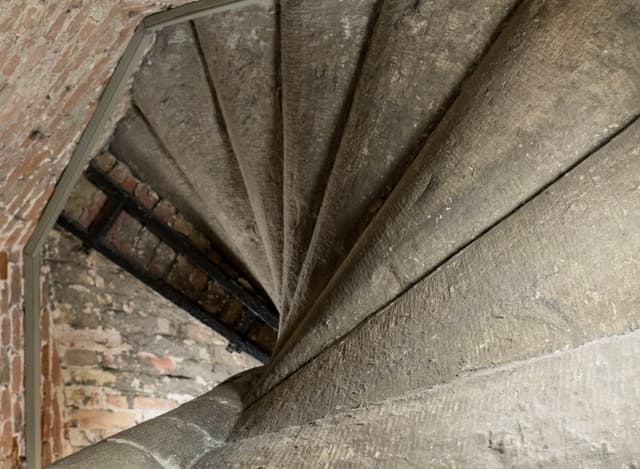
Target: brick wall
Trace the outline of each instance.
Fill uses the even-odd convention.
[[[62,373],[60,357],[54,331],[52,303],[49,300],[49,292],[52,287],[50,280],[49,267],[44,265],[41,290],[42,294],[41,301],[42,306],[41,323],[41,337],[42,341],[41,354],[42,380],[42,408],[41,421],[42,443],[42,463],[46,465],[68,454],[70,450],[68,439],[67,416],[64,401]]]
[[[0,143],[0,337],[0,457],[0,469],[15,467],[24,451],[23,437],[22,272],[22,251],[61,172],[68,161],[79,136],[91,114],[106,82],[128,42],[135,26],[146,14],[187,1],[111,0],[92,1],[86,0],[49,1],[33,0],[3,0],[0,4]]]
[[[203,393],[228,377],[250,367],[257,366],[259,362],[245,354],[228,352],[226,340],[160,296],[97,253],[87,254],[79,241],[67,234],[54,232],[47,242],[45,263],[50,270],[49,298],[54,322],[53,336],[59,351],[70,445],[70,450],[74,451],[166,411]]]
[[[22,333],[23,327],[22,302],[22,261],[21,250],[11,249],[0,254],[0,429],[0,468],[10,468],[18,466],[22,450],[24,413],[23,408],[23,340]]]
[[[233,331],[239,332],[243,324],[248,324],[253,315],[204,270],[195,265],[182,253],[174,251],[167,243],[158,238],[150,228],[143,226],[145,220],[136,218],[122,210],[99,240],[118,256],[156,280],[177,291]],[[243,287],[250,296],[259,296],[248,277],[224,260],[211,241],[176,209],[170,201],[160,198],[152,188],[135,177],[127,166],[107,152],[102,152],[92,160],[91,167],[143,207],[162,224],[169,228],[202,257],[206,258],[232,280]],[[105,216],[104,212],[110,198],[84,176],[79,181],[62,215],[88,235]],[[254,321],[243,335],[247,341],[267,355],[272,352],[276,339],[276,331],[261,321]]]

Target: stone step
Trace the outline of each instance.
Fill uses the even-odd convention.
[[[430,138],[302,323],[272,363],[261,393],[269,389],[440,265],[448,258],[521,205],[630,121],[640,110],[640,32],[633,20],[639,16],[637,4],[631,0],[616,2],[601,0],[586,5],[570,2],[541,3],[528,1],[521,4]]]
[[[619,337],[613,337],[590,343],[580,348],[501,368],[463,377],[450,384],[402,396],[305,425],[229,443],[208,453],[193,466],[198,469],[225,467],[313,467],[398,468],[435,467],[529,468],[636,467],[640,462],[640,428],[638,424],[640,400],[637,378],[640,374],[640,333],[635,332]]]
[[[297,324],[340,265],[381,203],[386,197],[439,120],[459,89],[462,80],[470,71],[488,46],[513,5],[514,0],[496,0],[466,4],[452,0],[438,3],[397,1],[385,2],[378,18],[343,137],[325,193],[288,316],[288,326]],[[284,330],[279,333],[284,340],[290,331]]]
[[[374,315],[335,345],[327,349],[261,398],[249,409],[244,425],[251,434],[275,431],[285,426],[298,425],[335,413],[337,409],[355,408],[414,390],[452,381],[459,375],[575,347],[596,339],[640,329],[640,265],[637,258],[640,245],[640,118],[636,121],[606,145],[486,234],[472,243],[386,308]]]
[[[258,232],[263,242],[272,275],[273,285],[279,285],[281,281],[282,257],[282,128],[279,95],[279,20],[273,0],[266,0],[243,8],[214,15],[195,21],[196,29],[210,74],[212,78],[233,148],[238,161],[256,221]]]
[[[311,235],[348,110],[361,57],[364,53],[370,25],[374,16],[375,0],[328,0],[321,2],[314,0],[282,0],[281,5],[281,58],[283,97],[284,173],[284,231],[282,296],[283,313],[280,318],[284,327],[287,323],[286,312]]]
[[[177,467],[188,468],[210,449],[221,446],[232,430],[242,407],[241,396],[250,384],[257,368],[239,374],[220,384],[211,391],[196,398],[167,413],[144,422],[74,454],[49,467],[58,469],[85,468],[90,467],[94,469],[113,468],[114,457],[122,451],[123,459],[118,459],[120,467],[142,469]]]
[[[225,234],[219,236],[233,243],[242,263],[273,299],[275,291],[264,247],[258,234],[255,220],[239,166],[230,144],[223,119],[217,108],[216,98],[207,77],[206,68],[199,53],[199,46],[191,23],[185,23],[163,29],[158,34],[156,43],[136,76],[133,91],[134,101],[148,120],[176,164],[187,177],[199,195],[208,205]]]

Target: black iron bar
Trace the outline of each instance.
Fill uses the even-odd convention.
[[[228,293],[255,315],[274,330],[278,331],[278,315],[273,307],[255,296],[193,246],[183,234],[175,231],[159,219],[153,212],[142,206],[136,198],[113,183],[108,177],[92,166],[89,166],[85,172],[87,179],[111,198],[115,198],[121,201],[124,210],[143,224],[161,240],[177,252],[183,255],[193,264],[202,269]]]
[[[163,280],[152,275],[147,271],[131,262],[123,256],[114,251],[75,222],[62,215],[57,222],[59,226],[83,242],[83,244],[98,252],[166,298],[187,312],[192,316],[229,340],[233,347],[229,348],[242,350],[264,363],[268,361],[268,354],[221,322],[195,302]]]

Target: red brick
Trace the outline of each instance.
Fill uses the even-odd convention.
[[[114,168],[109,172],[109,176],[113,181],[116,184],[126,191],[132,194],[138,183],[138,181],[132,176],[131,172],[127,166],[120,162],[117,162]]]
[[[11,339],[11,333],[10,322],[9,317],[6,316],[1,319],[0,326],[1,343],[2,347],[6,347],[10,345]]]
[[[23,429],[23,415],[22,400],[16,399],[13,404],[13,409],[14,431],[16,433],[21,433]]]
[[[2,281],[7,280],[8,276],[8,257],[7,252],[3,250],[4,251],[0,251],[0,281]]]
[[[14,468],[22,467],[21,463],[19,466],[20,454],[18,438],[19,437],[13,436],[12,441],[10,459],[12,467],[13,468]]]
[[[107,397],[107,404],[110,406],[118,408],[127,408],[129,407],[128,402],[126,396],[118,394],[109,394]]]
[[[13,304],[17,305],[21,304],[22,296],[22,278],[20,266],[15,263],[11,263],[9,268],[10,274],[10,283],[11,285],[9,302]]]
[[[19,307],[14,307],[11,312],[11,332],[12,346],[14,350],[22,350],[22,326],[23,316],[22,311]]]
[[[8,291],[5,287],[4,289],[0,289],[0,314],[7,314],[9,309],[9,298]]]
[[[22,360],[20,355],[14,355],[11,360],[11,378],[10,389],[12,394],[17,394],[21,391],[23,383],[23,371]]]
[[[176,215],[173,227],[176,231],[182,234],[188,238],[193,234],[194,230],[193,225],[184,218],[181,213]]]
[[[177,260],[167,277],[167,281],[173,286],[189,297],[196,299],[203,290],[207,287],[208,275],[201,269],[193,265],[183,256],[178,256]]]
[[[62,456],[64,448],[63,440],[65,431],[64,427],[64,423],[62,419],[62,412],[61,412],[59,399],[55,399],[53,403],[53,438],[54,442],[53,449],[53,454],[57,457]]]
[[[42,437],[44,441],[48,441],[51,436],[52,418],[50,408],[50,403],[43,399],[43,403],[41,415],[41,427]]]
[[[55,388],[59,388],[63,384],[62,380],[59,355],[57,351],[57,348],[54,343],[52,354],[51,376],[51,380]]]
[[[139,183],[135,190],[135,195],[142,205],[148,209],[152,209],[159,202],[159,197],[157,193],[152,190],[147,184],[143,183]]]
[[[6,419],[11,418],[12,407],[11,402],[11,395],[9,391],[5,386],[0,389],[0,422]]]
[[[12,445],[13,432],[12,431],[12,424],[10,420],[5,420],[2,424],[0,431],[0,451],[6,456],[10,455],[10,449]]]
[[[56,20],[52,22],[50,27],[45,34],[45,36],[48,40],[52,40],[56,38],[58,34],[62,29],[64,25],[66,19],[65,15],[61,15],[56,18]]]
[[[46,440],[43,436],[41,447],[41,460],[44,468],[49,465],[53,462],[53,449],[51,441],[47,437]]]
[[[3,75],[7,76],[11,76],[15,71],[20,62],[20,58],[19,56],[14,54],[9,60],[2,71]]]
[[[208,239],[200,232],[196,230],[194,230],[189,237],[192,244],[201,252],[206,253],[210,250],[210,243]]]
[[[50,338],[50,310],[45,305],[41,311],[40,325],[41,335],[41,342],[44,343],[49,342]],[[46,303],[46,291],[44,286],[41,291],[41,295],[44,297],[41,301],[44,306]]]
[[[176,257],[175,252],[170,247],[163,243],[160,243],[156,249],[154,254],[148,267],[150,272],[158,278],[164,278],[168,273]]]
[[[49,356],[49,344],[44,344],[41,348],[41,369],[42,375],[48,378],[50,373],[50,369],[49,364],[50,363]]]
[[[131,412],[102,410],[79,410],[71,413],[71,419],[78,427],[86,429],[97,429],[112,430],[129,428],[135,424],[135,414]]]
[[[99,215],[108,199],[105,193],[99,190],[96,190],[93,195],[89,204],[87,205],[80,218],[79,221],[82,226],[87,227],[91,225],[98,215]]]
[[[105,174],[106,174],[113,169],[117,162],[114,156],[108,152],[104,152],[93,158],[92,163],[98,170]]]
[[[157,204],[153,210],[155,215],[163,222],[168,225],[173,226],[176,218],[176,210],[174,206],[165,200],[160,200]]]
[[[143,228],[135,242],[136,259],[141,265],[146,266],[150,263],[160,242],[159,238],[146,228]]]
[[[153,367],[158,371],[162,373],[168,373],[174,371],[176,367],[174,360],[170,356],[160,357],[152,353],[146,352],[139,352],[138,357],[148,360]]]
[[[146,396],[139,396],[134,398],[133,403],[133,409],[166,410],[170,410],[174,408],[178,405],[177,401],[173,400]]]
[[[120,254],[135,260],[135,242],[142,228],[142,224],[123,211],[118,217],[105,237],[105,241]]]

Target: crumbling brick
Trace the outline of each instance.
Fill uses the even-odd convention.
[[[108,174],[112,181],[124,190],[130,193],[133,193],[138,183],[138,182],[133,176],[129,168],[124,164],[118,161],[112,170]]]
[[[183,256],[179,255],[176,262],[166,278],[169,283],[181,292],[193,299],[196,300],[207,285],[208,276],[204,271],[194,266]]]
[[[143,206],[148,209],[152,209],[159,202],[159,197],[157,193],[151,189],[149,185],[140,182],[137,185],[134,193],[136,197]]]
[[[176,256],[175,251],[165,244],[161,242],[157,247],[149,264],[149,271],[158,278],[164,278],[168,273],[175,260]]]

